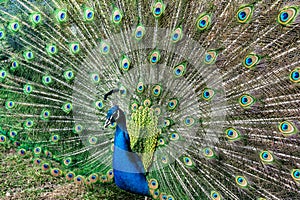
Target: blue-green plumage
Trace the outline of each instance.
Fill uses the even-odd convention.
[[[114,106],[108,111],[106,124],[104,125],[106,126],[112,122],[117,122],[114,139],[113,167],[114,173],[114,179],[117,186],[122,189],[130,192],[135,193],[146,196],[150,195],[149,194],[149,189],[147,179],[146,179],[144,167],[142,162],[138,155],[134,152],[132,150],[130,146],[130,138],[126,126],[126,121],[125,116],[123,112],[118,106]]]

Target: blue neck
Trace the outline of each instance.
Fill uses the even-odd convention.
[[[116,127],[114,143],[115,146],[123,150],[131,152],[132,151],[130,145],[130,138],[125,125],[125,129],[124,131],[124,126],[118,124]]]
[[[135,193],[146,196],[149,196],[149,191],[148,182],[146,178],[143,164],[141,160],[137,154],[133,152],[130,146],[130,138],[126,128],[126,121],[119,122],[116,127],[114,142],[113,164],[114,174],[114,179],[117,186],[122,189],[130,192]]]

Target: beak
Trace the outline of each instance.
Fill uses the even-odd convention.
[[[105,121],[104,128],[106,128],[111,124],[111,120],[109,119],[108,119]]]

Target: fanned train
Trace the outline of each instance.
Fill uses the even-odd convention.
[[[300,141],[299,137],[300,123],[300,1],[264,0],[199,0],[153,1],[135,0],[131,1],[115,0],[1,0],[0,5],[0,111],[0,143],[9,146],[13,145],[20,157],[32,158],[33,164],[49,175],[63,177],[68,181],[81,185],[116,185],[125,191],[138,194],[147,198],[164,200],[205,199],[217,200],[226,199],[254,199],[261,200],[300,199]]]

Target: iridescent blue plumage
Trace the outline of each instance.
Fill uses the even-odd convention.
[[[134,152],[132,150],[130,146],[130,138],[126,126],[126,121],[125,116],[123,112],[118,106],[114,106],[108,111],[105,126],[106,127],[113,122],[117,122],[114,140],[113,166],[114,174],[114,179],[117,186],[122,189],[130,192],[135,193],[146,196],[149,196],[149,189],[147,179],[146,179],[144,167],[142,162],[138,155]]]

